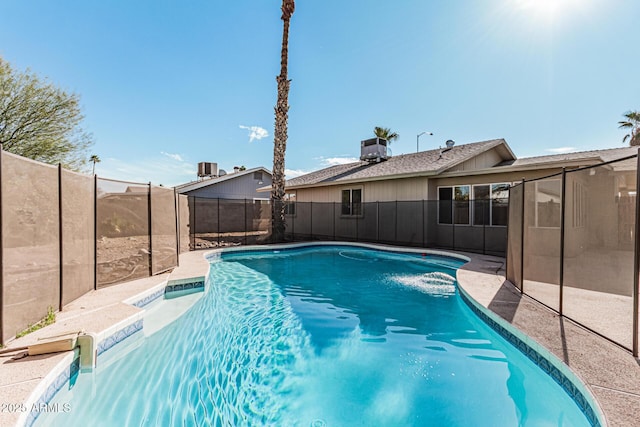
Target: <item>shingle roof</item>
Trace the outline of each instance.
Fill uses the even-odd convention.
[[[313,172],[287,181],[286,188],[293,188],[338,184],[352,182],[399,178],[407,176],[427,176],[441,174],[456,165],[500,145],[505,146],[512,158],[501,163],[490,169],[484,169],[483,173],[543,167],[557,167],[563,163],[584,166],[606,162],[638,154],[638,147],[628,147],[568,153],[554,155],[540,156],[516,159],[504,139],[496,139],[487,141],[473,143],[456,146],[441,153],[440,149],[432,150],[416,153],[394,156],[385,161],[378,163],[370,163],[363,161],[334,166]],[[625,162],[617,163],[613,167],[619,169],[635,168],[637,160],[633,159]]]
[[[623,147],[619,148],[576,152],[553,155],[531,157],[518,159],[511,162],[505,162],[498,166],[508,166],[519,167],[533,165],[542,165],[550,163],[565,163],[590,159],[594,159],[596,163],[605,162],[637,154],[639,147]]]
[[[434,175],[439,173],[492,148],[503,144],[508,148],[503,138],[455,146],[448,150],[442,151],[438,149],[409,154],[394,156],[385,161],[374,163],[362,161],[341,165],[334,166],[313,172],[287,181],[286,188],[320,185],[330,185],[334,183],[361,181],[404,176],[429,175]]]

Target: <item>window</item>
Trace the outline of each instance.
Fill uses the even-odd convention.
[[[509,188],[510,188],[509,184],[503,183],[499,184],[491,184],[491,226],[506,226],[508,219]]]
[[[475,185],[473,188],[473,225],[488,225],[491,223],[490,212],[490,185]]]
[[[296,192],[288,192],[290,193],[285,193],[284,197],[285,207],[284,205],[285,211],[285,215],[291,215],[291,216],[295,215],[296,211],[296,196],[297,196]]]
[[[462,185],[464,186],[444,187],[438,187],[438,216],[440,224],[469,224],[470,217],[469,208],[470,185]]]
[[[509,184],[505,183],[485,184],[471,186],[466,185],[438,188],[439,210],[439,224],[458,224],[467,225],[471,223],[477,225],[506,226],[508,215],[508,200]]]
[[[438,190],[438,222],[441,224],[452,224],[453,220],[452,209],[452,202],[453,189],[450,187],[439,187]]]
[[[253,179],[258,181],[262,181],[263,179],[262,171],[255,171],[253,174]]]
[[[341,206],[341,214],[344,216],[358,216],[362,214],[362,189],[347,189],[342,191]]]
[[[455,186],[454,189],[454,207],[453,211],[455,224],[470,224],[470,207],[469,203],[470,195],[470,190],[469,186]]]

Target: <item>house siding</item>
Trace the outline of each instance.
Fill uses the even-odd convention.
[[[470,171],[489,168],[497,165],[501,163],[504,159],[498,152],[495,148],[488,151],[480,154],[460,164],[453,167],[448,171]],[[442,155],[446,156],[446,152]]]
[[[366,182],[295,190],[297,194],[296,200],[300,202],[341,202],[341,193],[343,189],[360,188],[363,190],[363,202],[390,201],[407,201],[428,199],[428,178],[424,177],[409,178],[381,181],[374,181]]]
[[[219,183],[213,183],[198,189],[183,193],[191,196],[207,198],[240,199],[268,199],[270,196],[268,192],[258,192],[257,189],[266,186],[270,186],[272,183],[271,176],[262,171],[262,180],[258,180],[254,179],[254,174],[250,173],[236,178],[227,180]]]

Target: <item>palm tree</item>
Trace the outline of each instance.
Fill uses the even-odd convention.
[[[98,156],[94,154],[93,156],[92,154],[89,160],[91,162],[93,162],[92,175],[96,174],[95,173],[95,164],[100,162],[101,161],[99,157],[100,156]]]
[[[399,139],[399,135],[395,132],[391,132],[390,128],[376,127],[374,129],[374,133],[376,137],[385,139],[389,143],[398,139]]]
[[[623,115],[628,120],[618,121],[619,128],[626,129],[630,129],[629,134],[625,135],[623,139],[623,144],[629,139],[629,146],[640,146],[640,112],[636,111],[629,111]]]
[[[281,70],[280,75],[276,77],[277,83],[277,102],[275,110],[274,152],[273,159],[271,201],[272,209],[272,241],[277,243],[284,241],[285,223],[285,207],[284,203],[285,189],[285,155],[287,138],[288,98],[290,83],[287,76],[288,54],[288,41],[290,20],[295,8],[295,0],[283,0],[281,6],[283,25],[283,34],[281,50]]]

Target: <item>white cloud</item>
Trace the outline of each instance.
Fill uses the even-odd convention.
[[[321,157],[320,160],[323,166],[333,166],[347,164],[356,162],[360,159],[353,157],[328,157],[330,158]]]
[[[184,160],[181,155],[177,154],[173,154],[162,151],[161,150],[161,154],[162,154],[175,160],[181,162],[185,161]]]
[[[269,136],[268,131],[265,129],[261,127],[257,126],[249,126],[239,125],[239,128],[244,129],[249,131],[249,142],[253,142],[255,140],[260,140]]]
[[[290,179],[307,174],[309,171],[302,170],[298,169],[299,170],[291,169],[285,169],[285,177],[286,179]]]
[[[192,181],[197,180],[197,171],[195,165],[182,158],[182,156],[161,152],[161,154],[150,157],[133,160],[134,159],[127,159],[109,158],[96,165],[96,172],[100,178],[105,178],[143,183],[151,182],[156,185],[162,184],[168,187]]]
[[[577,150],[577,148],[575,147],[559,147],[557,148],[552,148],[544,150],[555,154],[562,154],[572,152]]]

